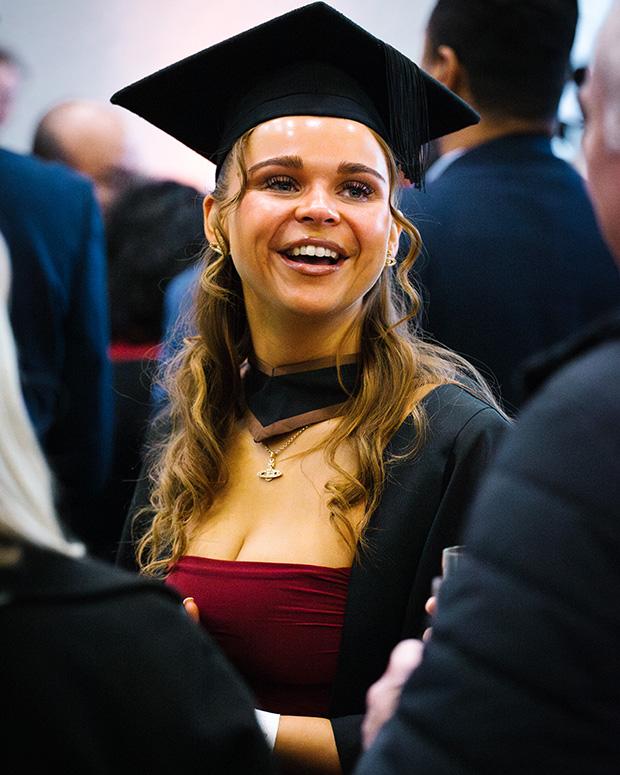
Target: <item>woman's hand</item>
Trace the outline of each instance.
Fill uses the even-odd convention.
[[[193,597],[186,597],[182,602],[186,612],[195,623],[200,623],[200,615],[198,607]]]
[[[397,644],[391,654],[387,670],[380,679],[371,686],[367,693],[367,711],[362,724],[362,736],[364,749],[368,748],[373,742],[381,728],[391,717],[394,713],[398,704],[403,686],[413,670],[418,666],[422,658],[423,644],[420,640],[408,639]]]

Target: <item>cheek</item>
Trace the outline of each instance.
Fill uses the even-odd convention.
[[[588,168],[592,167],[594,169],[601,166],[600,162],[604,145],[604,138],[601,133],[599,128],[599,124],[592,121],[587,124],[583,134],[582,147],[583,152]]]
[[[360,219],[358,223],[358,232],[360,239],[369,249],[377,251],[381,254],[382,259],[389,239],[391,223],[391,214],[382,208],[373,213],[365,213]]]
[[[253,248],[254,240],[251,232],[248,228],[247,218],[237,210],[235,213],[230,215],[227,223],[227,227],[230,257],[242,281],[253,274],[252,259],[255,253]]]
[[[251,202],[244,201],[230,217],[228,221],[228,232],[231,257],[243,284],[260,282],[269,267],[269,254],[268,247],[277,228],[274,224],[278,222],[257,203],[254,207]]]
[[[255,219],[256,210],[241,203],[237,209],[229,216],[227,225],[230,244],[231,252],[239,251],[241,249],[247,250],[247,247],[255,243],[258,235],[261,221]]]
[[[285,217],[286,213],[281,203],[265,197],[255,196],[250,193],[245,196],[230,221],[231,246],[234,240],[237,244],[252,245],[271,240]]]
[[[378,281],[384,271],[391,225],[392,221],[390,213],[388,213],[383,208],[379,211],[366,214],[366,218],[362,220],[357,234],[362,250],[363,262],[359,271],[359,284],[364,287],[364,293],[368,292]]]

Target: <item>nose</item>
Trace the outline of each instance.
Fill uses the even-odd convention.
[[[337,208],[327,192],[320,186],[315,186],[310,188],[297,205],[295,213],[296,219],[300,222],[321,225],[334,225],[340,222],[340,216]]]

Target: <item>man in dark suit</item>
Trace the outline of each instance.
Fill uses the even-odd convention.
[[[0,229],[8,246],[12,272],[10,307],[11,320],[17,344],[24,397],[33,424],[56,479],[61,514],[81,539],[88,542],[90,536],[88,507],[103,486],[109,461],[112,426],[111,377],[107,353],[108,341],[107,293],[101,216],[89,181],[59,165],[45,163],[0,148]]]
[[[408,672],[420,659],[420,642],[401,641],[386,674],[370,691],[364,734],[369,748],[355,775],[400,775],[408,772],[429,775],[462,775],[490,773],[505,775],[616,775],[620,770],[620,489],[620,310],[614,311],[567,344],[554,347],[545,362],[539,359],[530,371],[530,385],[539,392],[525,407],[485,478],[472,509],[466,538],[468,559],[441,586],[431,639],[425,645],[421,664],[406,683],[395,715],[388,721]],[[594,205],[601,229],[620,267],[620,59],[616,54],[620,34],[620,0],[616,0],[598,43],[592,73],[581,95],[586,115],[584,149]]]
[[[495,380],[508,411],[520,406],[519,367],[526,358],[570,334],[620,300],[620,280],[598,231],[583,181],[572,166],[554,156],[551,146],[558,102],[565,83],[577,17],[577,0],[438,0],[427,27],[423,67],[476,108],[481,116],[480,124],[441,139],[439,160],[428,170],[426,192],[408,190],[402,208],[421,231],[424,248],[415,268],[427,302],[423,326],[435,339],[469,358]]]

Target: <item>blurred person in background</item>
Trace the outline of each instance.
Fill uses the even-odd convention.
[[[8,119],[12,110],[23,75],[22,70],[22,65],[10,50],[0,45],[0,126],[5,123]]]
[[[570,70],[569,59],[577,21],[577,0],[438,0],[432,11],[427,25],[423,65],[428,72],[471,104],[481,115],[480,123],[438,140],[441,158],[428,170],[425,193],[409,189],[403,197],[403,210],[420,229],[424,251],[414,270],[426,300],[421,324],[433,338],[467,357],[496,382],[500,396],[509,412],[520,406],[520,365],[529,357],[559,341],[620,301],[620,279],[597,226],[584,182],[572,166],[554,156],[550,143],[557,124],[557,106]]]
[[[112,403],[111,372],[108,358],[109,324],[104,239],[100,212],[89,180],[58,164],[50,164],[0,148],[0,228],[8,246],[13,278],[9,308],[18,351],[20,374],[26,405],[39,440],[55,477],[57,506],[64,521],[87,543],[91,537],[91,510],[100,494],[108,472],[112,434]]]
[[[15,347],[7,310],[10,271],[6,244],[0,234],[0,496],[0,678],[5,711],[2,723],[3,757],[24,772],[57,771],[115,775],[119,772],[257,774],[272,772],[268,751],[256,722],[248,692],[212,642],[188,618],[178,597],[169,589],[88,558],[81,543],[67,539],[56,518],[52,495],[54,483],[28,417],[20,386]],[[25,729],[30,739],[24,743]]]
[[[197,189],[174,181],[152,181],[136,184],[118,197],[109,210],[106,231],[111,330],[111,354],[114,394],[114,435],[111,471],[102,497],[93,517],[99,527],[96,543],[90,546],[93,552],[110,560],[114,558],[124,521],[141,467],[143,438],[152,412],[150,389],[156,370],[163,333],[163,307],[165,294],[170,282],[197,259],[204,243],[202,196]]]
[[[132,150],[126,126],[115,108],[90,100],[70,100],[56,105],[43,115],[35,129],[32,152],[41,159],[62,162],[90,178],[94,184],[96,195],[105,218],[114,200],[133,183],[141,178],[135,168]]]
[[[355,775],[372,775],[501,773],[505,775],[618,775],[620,764],[620,519],[620,308],[614,309],[579,334],[531,363],[528,380],[532,396],[488,471],[472,508],[466,537],[467,555],[458,571],[441,585],[431,636],[423,650],[416,641],[403,641],[394,652],[387,672],[369,693],[365,730],[366,753]],[[592,199],[601,229],[620,268],[620,2],[616,0],[598,38],[592,71],[580,94],[586,120],[583,147]],[[423,653],[422,662],[401,688]]]
[[[163,312],[163,341],[159,352],[160,370],[163,375],[167,366],[183,346],[186,337],[195,334],[193,315],[194,303],[202,270],[202,263],[198,261],[187,267],[168,284],[164,293]],[[163,384],[163,380],[155,380],[152,384],[151,400],[155,409],[159,409],[163,407],[167,398],[166,390]]]

